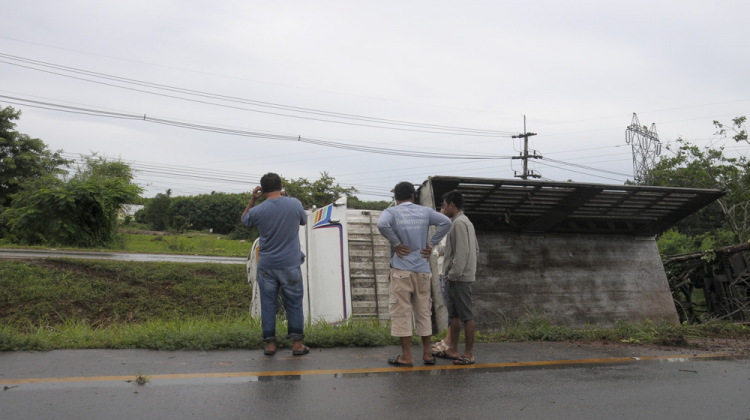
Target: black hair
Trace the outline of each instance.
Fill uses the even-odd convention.
[[[282,188],[281,178],[278,174],[269,172],[262,177],[260,181],[261,186],[263,193],[268,193],[276,191],[280,191]]]
[[[457,190],[453,190],[444,194],[442,198],[445,203],[450,204],[454,204],[458,210],[463,210],[464,202],[464,198],[462,194]]]
[[[409,182],[400,182],[395,186],[394,191],[394,196],[397,201],[406,201],[412,198],[415,194],[415,190],[413,184]]]

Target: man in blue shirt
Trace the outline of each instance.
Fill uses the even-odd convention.
[[[283,293],[287,311],[288,331],[287,337],[293,340],[292,355],[301,355],[309,353],[309,348],[302,343],[304,336],[304,322],[303,303],[304,291],[300,266],[304,262],[305,256],[301,250],[299,238],[299,226],[307,223],[307,215],[298,199],[288,197],[282,190],[281,177],[274,173],[267,173],[260,180],[261,185],[253,190],[252,197],[242,216],[242,223],[249,228],[257,227],[260,233],[257,278],[257,284],[260,292],[262,335],[266,345],[263,354],[272,355],[276,353],[276,309],[279,290]],[[256,202],[262,195],[266,198],[259,206],[255,206]]]
[[[402,355],[389,359],[387,363],[398,366],[414,366],[410,347],[412,332],[412,312],[418,334],[423,338],[423,360],[425,364],[435,364],[435,359],[431,353],[430,337],[432,333],[431,316],[431,272],[428,260],[434,246],[447,234],[451,226],[450,218],[430,208],[414,204],[415,187],[409,182],[401,182],[393,189],[397,206],[386,209],[378,220],[377,226],[381,234],[388,239],[392,247],[389,310],[391,318],[392,335],[401,339]],[[428,242],[428,231],[430,226],[437,226],[437,231]]]

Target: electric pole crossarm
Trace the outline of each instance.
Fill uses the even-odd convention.
[[[526,118],[524,114],[524,133],[512,136],[512,138],[524,138],[524,147],[523,152],[520,156],[511,158],[514,159],[523,159],[523,172],[520,176],[514,173],[514,177],[519,177],[525,180],[529,177],[536,178],[541,178],[541,175],[528,170],[528,159],[531,158],[537,159],[542,157],[540,154],[539,156],[535,150],[533,155],[529,155],[528,148],[528,141],[529,137],[536,136],[537,133],[526,132]]]

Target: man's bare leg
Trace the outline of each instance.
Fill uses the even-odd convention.
[[[431,350],[431,336],[422,336],[423,346],[423,360],[426,361],[431,361],[435,359],[432,355]]]
[[[460,330],[461,326],[459,318],[451,318],[451,323],[449,332],[450,336],[449,347],[445,352],[446,356],[458,358],[459,357],[458,348],[458,341],[460,334]]]
[[[473,348],[475,332],[475,323],[474,319],[464,322],[465,334],[465,350],[462,357],[467,358],[473,361],[475,360],[473,354]]]
[[[411,337],[400,337],[400,341],[402,349],[402,353],[398,360],[401,363],[409,364],[413,364],[413,359],[411,349]]]

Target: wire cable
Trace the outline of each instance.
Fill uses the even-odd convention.
[[[293,85],[284,84],[258,80],[208,72],[141,61],[106,55],[50,45],[7,37],[0,36],[1,39],[66,51],[76,52],[76,53],[122,61],[163,68],[188,72],[198,74],[221,77],[258,83],[279,86],[289,88],[313,91],[338,95],[356,97],[392,102],[421,106],[433,107],[451,109],[474,112],[478,112],[517,117],[521,117],[521,114],[513,114],[491,111],[474,109],[421,103],[363,95],[325,90]]]
[[[332,148],[351,150],[367,153],[409,157],[447,159],[456,160],[495,160],[512,159],[510,156],[460,154],[452,154],[412,151],[403,149],[383,148],[328,141],[318,139],[234,129],[160,118],[149,117],[144,114],[126,114],[88,108],[75,107],[67,105],[32,100],[4,95],[0,95],[0,98],[7,98],[4,102],[38,108],[94,116],[135,120],[199,131],[238,136],[283,141],[292,141]]]
[[[92,77],[155,89],[205,98],[216,99],[228,102],[239,103],[293,112],[366,122],[374,124],[388,124],[396,127],[385,127],[366,124],[360,124],[316,118],[258,110],[198,100],[127,87],[70,75],[0,60],[1,63],[84,81],[176,99],[224,107],[287,117],[313,120],[327,122],[387,129],[398,129],[404,131],[415,131],[435,133],[486,137],[509,136],[515,132],[508,131],[488,130],[413,122],[379,118],[299,107],[241,98],[166,85],[133,79],[40,61],[12,55],[0,53],[0,57],[31,65]],[[411,128],[397,128],[398,126]]]

